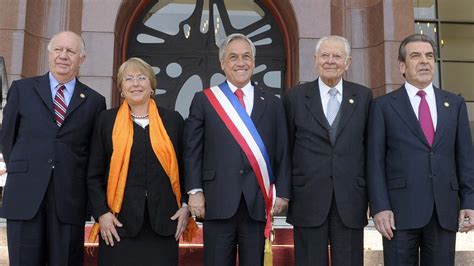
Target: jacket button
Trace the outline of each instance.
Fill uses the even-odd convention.
[[[241,170],[239,171],[240,175],[243,175],[245,173],[243,172],[245,171]]]

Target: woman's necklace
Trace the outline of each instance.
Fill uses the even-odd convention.
[[[143,119],[148,118],[149,115],[148,114],[142,115],[135,115],[131,113],[132,118],[139,119]]]

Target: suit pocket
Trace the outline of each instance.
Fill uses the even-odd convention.
[[[10,173],[14,173],[27,172],[28,168],[28,161],[26,160],[19,160],[15,161],[10,161],[7,166],[7,172]]]
[[[394,189],[405,188],[407,185],[407,179],[405,178],[399,178],[397,179],[392,179],[387,181],[387,189]]]
[[[457,181],[458,180],[454,178],[454,179],[451,180],[451,186],[452,190],[458,191],[459,190],[459,186]]]
[[[203,170],[202,175],[202,181],[209,181],[214,180],[215,176],[215,170]]]
[[[359,177],[358,176],[357,181],[358,186],[362,187],[366,187],[366,182],[365,178],[361,177]]]

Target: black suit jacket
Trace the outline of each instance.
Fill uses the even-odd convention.
[[[365,170],[366,123],[372,95],[369,89],[359,84],[343,81],[343,95],[339,113],[340,118],[334,143],[331,143],[329,134],[330,126],[323,111],[319,89],[318,80],[297,86],[288,91],[284,98],[285,108],[287,116],[290,145],[290,152],[292,156],[292,194],[287,218],[288,222],[296,226],[309,227],[319,226],[326,221],[334,194],[341,219],[346,227],[357,228],[363,228],[367,223],[367,198]]]
[[[440,225],[447,230],[457,231],[459,208],[466,209],[474,209],[474,157],[466,105],[462,98],[454,94],[434,88],[438,118],[434,141],[431,148],[426,139],[410,103],[406,89],[403,85],[400,89],[376,99],[372,105],[369,123],[368,154],[368,174],[369,196],[372,215],[384,210],[393,210],[396,228],[401,230],[422,228],[430,221],[435,205]]]
[[[87,199],[86,186],[86,173],[89,154],[89,142],[95,120],[100,111],[105,110],[105,98],[77,80],[76,86],[67,110],[65,120],[61,127],[57,127],[54,116],[54,110],[48,73],[46,75],[14,81],[9,91],[7,104],[4,109],[2,143],[4,156],[8,173],[1,210],[1,215],[7,219],[22,220],[32,219],[37,212],[50,182],[50,178],[53,177],[54,192],[58,217],[64,223],[83,225],[85,220]]]
[[[212,106],[203,92],[197,92],[193,100],[190,109],[190,114],[185,123],[184,142],[184,159],[186,191],[197,188],[203,188],[205,197],[205,219],[227,219],[233,216],[236,212],[243,193],[251,218],[258,221],[265,221],[265,209],[263,197],[252,169],[244,153]],[[254,92],[254,103],[251,118],[264,143],[276,181],[276,196],[290,198],[289,189],[290,185],[288,147],[286,121],[283,106],[280,100],[270,93],[255,87]]]
[[[118,217],[123,226],[117,228],[119,235],[128,237],[137,235],[142,227],[146,203],[147,203],[151,226],[156,233],[168,236],[173,235],[176,231],[177,222],[170,219],[178,209],[177,203],[170,184],[169,178],[162,167],[151,146],[149,136],[149,127],[144,128],[134,123],[134,136],[127,179],[122,207]],[[93,139],[91,143],[91,154],[89,164],[87,184],[93,215],[96,219],[110,210],[107,204],[106,194],[110,161],[113,152],[112,143],[112,133],[118,109],[116,108],[102,112],[98,119],[94,130]],[[173,145],[180,163],[181,143],[184,122],[179,113],[158,107],[158,111]],[[187,201],[187,195],[182,190],[182,201]]]

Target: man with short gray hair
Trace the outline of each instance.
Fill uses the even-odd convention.
[[[280,100],[272,94],[257,87],[250,82],[255,66],[255,47],[247,37],[241,34],[232,34],[226,38],[220,48],[219,55],[222,69],[227,79],[224,83],[197,93],[192,102],[189,116],[185,123],[184,138],[184,155],[185,185],[189,198],[188,203],[191,214],[198,219],[203,219],[204,237],[204,265],[235,265],[237,252],[240,265],[262,265],[265,239],[270,237],[272,208],[275,213],[280,213],[286,209],[289,196],[290,179],[286,124],[283,106]]]

